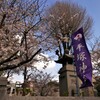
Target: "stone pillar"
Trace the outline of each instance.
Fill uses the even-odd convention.
[[[13,88],[12,86],[10,92],[9,96],[12,96]]]
[[[59,75],[60,73],[59,78],[59,86],[60,92],[60,96],[68,96],[68,86],[67,75],[67,71],[65,66],[63,67],[59,70]]]
[[[6,85],[7,87],[7,79],[4,77],[0,77],[0,100],[6,100],[5,97],[6,99],[7,90]]]
[[[60,96],[78,96],[79,92],[79,87],[80,83],[79,78],[77,78],[75,70],[75,66],[74,66],[71,64],[67,64],[61,68],[58,73],[60,74],[59,77],[59,82]],[[76,82],[76,78],[78,83],[78,84]],[[78,85],[79,86],[75,86],[77,85]]]

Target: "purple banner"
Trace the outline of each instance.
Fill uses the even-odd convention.
[[[81,79],[82,83],[81,87],[79,88],[82,88],[92,86],[92,67],[90,54],[86,45],[86,44],[83,32],[83,28],[80,28],[79,30],[72,34],[71,38],[72,40],[72,44],[74,52],[75,66],[76,64],[76,71],[79,78]]]

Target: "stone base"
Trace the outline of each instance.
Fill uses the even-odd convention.
[[[81,84],[79,79],[77,77],[75,70],[75,66],[74,66],[71,64],[66,64],[66,65],[62,67],[59,71],[59,82],[60,96],[77,96],[81,93],[79,93],[80,91],[79,90],[80,84]]]
[[[82,95],[85,96],[94,96],[94,94],[93,87],[85,87],[87,88],[82,88]]]

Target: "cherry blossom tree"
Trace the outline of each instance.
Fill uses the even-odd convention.
[[[93,39],[90,41],[89,42],[90,49],[91,55],[92,64],[94,77],[95,78],[94,87],[97,91],[97,95],[100,96],[100,36],[96,37],[97,36],[93,36]]]
[[[38,53],[42,50],[39,47],[39,46],[41,39],[41,35],[38,31],[40,26],[40,24],[42,20],[42,14],[45,3],[46,0],[10,0],[3,0],[1,1],[0,2],[0,71],[1,71],[5,70],[10,69],[10,70],[21,66],[26,64],[30,62],[31,64],[33,59]]]
[[[95,76],[99,76],[100,74],[100,36],[96,37],[94,36],[93,38],[89,43],[90,48],[91,56],[92,63]]]

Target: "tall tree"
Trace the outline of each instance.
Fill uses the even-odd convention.
[[[52,47],[58,48],[58,51],[57,49],[56,54],[60,57],[66,53],[68,53],[68,51],[70,48],[70,41],[71,43],[70,37],[71,33],[75,32],[78,28],[83,27],[84,31],[85,34],[84,34],[86,38],[90,38],[92,24],[92,20],[90,16],[88,16],[88,15],[85,9],[84,9],[78,5],[74,3],[68,2],[58,2],[60,1],[56,2],[53,6],[52,4],[51,7],[49,7],[45,13],[45,21],[47,21],[43,24],[44,26],[42,27],[46,29],[45,30],[44,33],[48,33],[50,36],[50,38],[48,40],[48,46],[51,45],[49,46],[53,45]]]
[[[35,55],[39,53],[41,50],[38,45],[39,45],[41,34],[37,33],[40,24],[42,20],[41,15],[42,17],[42,13],[44,6],[46,0],[10,0],[4,0],[0,1],[0,71],[6,70],[9,69],[13,69],[21,66],[27,63],[32,61]]]

